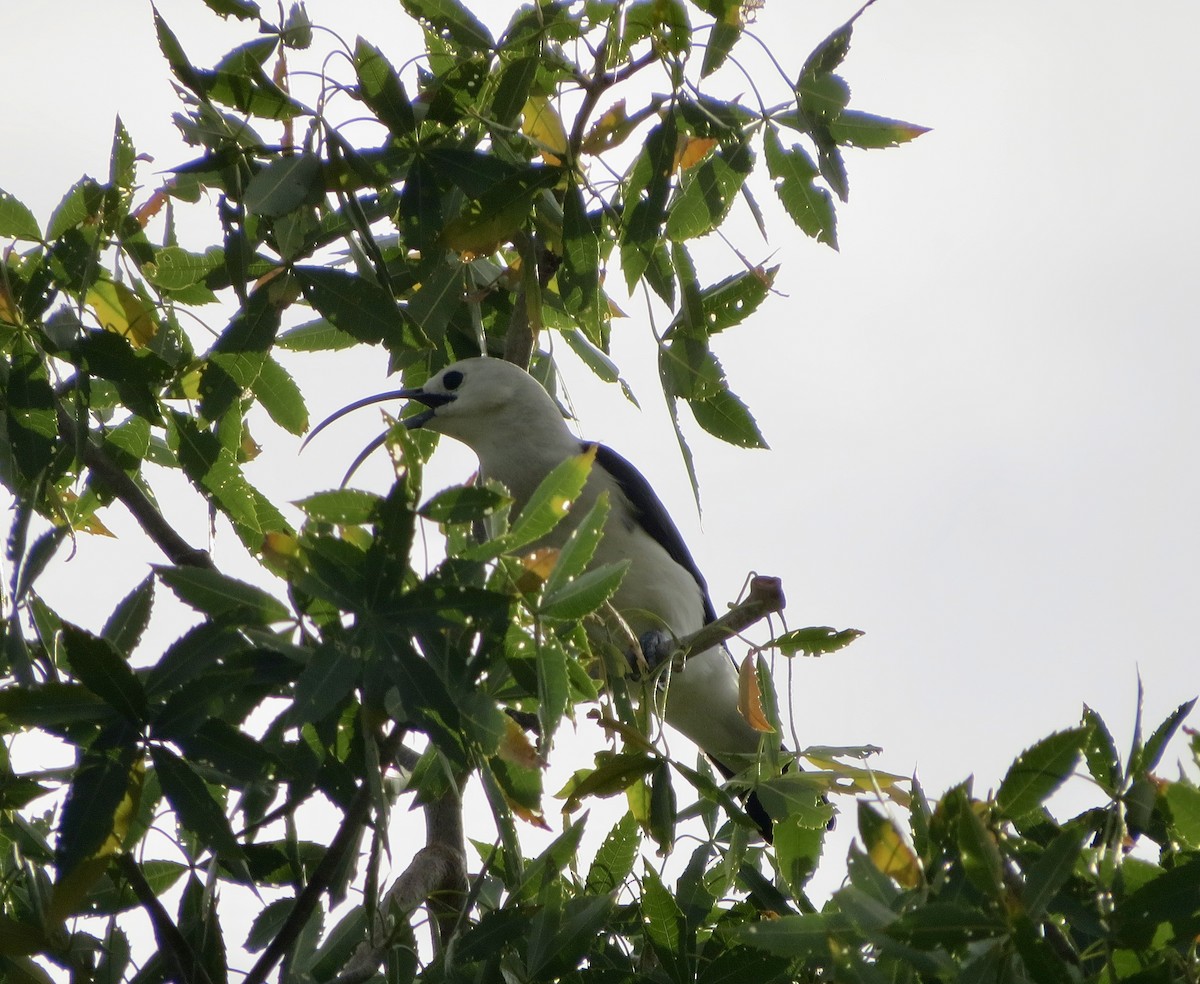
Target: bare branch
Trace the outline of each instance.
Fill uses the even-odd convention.
[[[782,611],[786,603],[780,578],[771,576],[755,576],[751,581],[747,599],[731,609],[724,615],[679,642],[675,657],[685,659],[712,648],[737,635],[755,623],[768,616]]]

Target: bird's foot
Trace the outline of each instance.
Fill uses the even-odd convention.
[[[662,630],[652,629],[641,634],[638,639],[641,655],[644,659],[647,669],[652,672],[671,656],[675,649],[675,639],[673,635]],[[630,651],[629,656],[630,663],[636,671],[639,667],[638,653]]]

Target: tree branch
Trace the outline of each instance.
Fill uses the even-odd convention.
[[[782,611],[786,604],[781,579],[771,576],[756,576],[751,579],[747,599],[732,608],[725,614],[679,642],[674,657],[683,660],[714,647],[737,635],[755,623],[768,616]]]
[[[134,858],[128,854],[120,854],[115,859],[118,868],[127,880],[150,919],[159,948],[173,967],[181,984],[213,984],[206,971],[146,880]]]
[[[288,918],[243,980],[243,984],[263,984],[267,975],[296,941],[314,910],[321,896],[327,892],[367,820],[371,804],[371,784],[364,780],[352,798],[337,833],[308,883],[298,896]],[[406,729],[398,723],[379,746],[379,767],[386,768],[393,763]]]
[[[179,566],[213,567],[213,563],[207,551],[192,547],[170,524],[155,505],[131,477],[111,459],[103,448],[86,429],[80,435],[77,423],[60,405],[58,411],[58,425],[60,434],[67,442],[78,440],[80,457],[95,479],[125,505],[146,534],[173,563]]]

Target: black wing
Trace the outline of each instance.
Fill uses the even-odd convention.
[[[605,445],[596,444],[596,461],[613,477],[631,505],[636,519],[652,538],[662,546],[673,560],[691,573],[700,588],[706,624],[716,620],[716,615],[704,578],[691,555],[678,529],[650,484],[632,463]],[[591,446],[585,443],[583,449]]]

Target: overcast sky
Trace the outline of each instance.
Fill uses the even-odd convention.
[[[934,128],[903,149],[847,153],[852,197],[839,213],[839,254],[804,238],[772,207],[769,244],[744,220],[729,237],[751,261],[782,262],[777,295],[716,344],[733,388],[751,404],[772,451],[735,451],[691,428],[705,511],[698,520],[655,379],[643,307],[613,325],[616,355],[642,400],[641,413],[564,361],[583,435],[614,445],[643,468],[675,515],[722,608],[751,569],[784,578],[789,625],[857,626],[868,634],[843,653],[795,666],[797,722],[802,743],[883,746],[876,767],[905,775],[916,769],[932,794],[974,772],[979,792],[995,785],[1016,753],[1048,732],[1075,725],[1084,701],[1099,711],[1127,749],[1139,668],[1145,685],[1148,727],[1200,689],[1195,649],[1200,619],[1200,468],[1200,366],[1196,298],[1200,193],[1195,182],[1200,5],[1189,2],[965,2],[961,0],[882,0],[860,18],[845,71],[856,107]],[[177,104],[154,41],[148,4],[73,2],[8,4],[0,89],[7,93],[0,184],[44,219],[81,172],[105,177],[114,116],[119,112],[138,147],[164,169],[191,157],[168,121]],[[105,521],[128,536],[120,542],[82,541],[77,558],[52,570],[54,600],[93,599],[93,628],[155,558],[115,509]],[[260,420],[254,434],[266,450],[249,477],[286,501],[337,483],[356,446],[353,429],[298,456],[295,442]],[[845,3],[769,1],[753,26],[790,70],[855,8]],[[313,20],[379,43],[398,64],[416,53],[396,4],[310,2]],[[382,353],[358,363],[310,360],[299,368],[314,417],[387,384]],[[195,0],[167,0],[159,5],[195,60],[210,64],[238,40]],[[167,511],[196,543],[206,540],[204,512],[186,494]],[[450,484],[473,470],[469,455],[444,447],[430,482]],[[252,571],[229,532],[218,533],[217,560],[245,575]],[[748,41],[738,49],[753,72],[768,72]],[[730,272],[735,259],[717,243],[710,255]],[[383,487],[382,466],[361,479]],[[1072,806],[1095,802],[1081,786]]]

